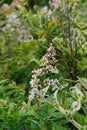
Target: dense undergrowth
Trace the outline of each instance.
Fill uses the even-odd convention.
[[[50,3],[48,7],[42,7],[36,6],[30,9],[26,0],[22,2],[17,3],[13,2],[10,6],[5,5],[0,8],[0,130],[87,130],[87,37],[87,25],[86,21],[87,11],[86,7],[87,3],[86,0],[73,0],[69,1],[67,0],[59,1],[58,7],[56,3]],[[0,2],[3,3],[3,0]]]

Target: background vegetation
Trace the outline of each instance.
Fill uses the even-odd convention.
[[[12,1],[7,1],[1,0],[0,3],[0,66],[0,130],[87,130],[87,21],[87,1],[85,0],[57,0],[53,1],[49,0],[43,0],[40,2],[32,0]]]

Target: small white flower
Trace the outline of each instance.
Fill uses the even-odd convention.
[[[48,91],[50,86],[51,88],[51,90],[54,91],[58,88],[59,82],[57,79],[49,79],[49,78],[48,74],[52,73],[56,73],[57,75],[58,71],[58,70],[56,66],[52,66],[54,65],[52,64],[56,62],[56,60],[54,56],[56,55],[56,51],[53,45],[51,43],[50,46],[47,50],[47,53],[43,56],[42,61],[42,63],[39,69],[35,70],[32,71],[32,78],[30,82],[31,88],[32,88],[29,98],[32,99],[30,98],[35,98],[35,96],[36,92],[38,96],[42,95],[43,91],[46,91],[44,90]],[[38,86],[40,86],[40,92],[38,89]],[[43,77],[45,78],[47,79],[43,79]],[[48,78],[45,77],[48,76]],[[34,90],[35,88],[35,92]],[[38,94],[37,92],[38,91]]]

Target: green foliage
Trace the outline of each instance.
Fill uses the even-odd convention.
[[[9,6],[9,11],[3,13],[2,6],[0,9],[0,130],[63,130],[87,130],[87,39],[86,41],[87,33],[86,27],[87,29],[86,20],[87,22],[86,13],[86,9],[87,1],[85,0],[76,1],[76,0],[66,1],[64,0],[59,3],[56,8],[55,3],[50,3],[49,8],[41,8],[46,4],[44,3],[49,1],[42,1],[38,5],[42,7],[35,6],[33,11],[27,9],[28,4],[28,0],[24,0],[17,5],[15,5],[14,2]],[[0,4],[2,4],[4,0],[1,0]],[[35,1],[35,5],[37,5],[37,1]]]

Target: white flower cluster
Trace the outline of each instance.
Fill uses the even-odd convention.
[[[51,43],[50,46],[47,50],[47,53],[43,56],[42,61],[41,68],[40,68],[36,70],[32,71],[32,80],[30,82],[32,88],[36,86],[39,82],[39,81],[38,77],[41,76],[46,75],[50,73],[58,73],[58,68],[57,70],[56,65],[54,68],[53,63],[57,62],[57,61],[54,56],[56,56],[56,52],[54,47]]]
[[[47,53],[43,56],[42,61],[42,65],[40,66],[45,66],[49,64],[53,64],[53,63],[57,62],[56,57],[55,59],[56,53],[56,52],[54,47],[51,43],[50,46],[47,51]]]
[[[47,75],[49,72],[54,73],[58,73],[58,68],[57,70],[56,66],[54,67],[51,65],[47,66],[46,65],[45,71]]]
[[[0,13],[4,14],[3,13],[5,14],[9,12],[9,5],[7,4],[2,4],[4,5],[0,6]]]
[[[50,0],[49,3],[50,7],[53,6],[54,6],[56,10],[58,8],[61,7],[62,3],[62,1],[60,0]],[[42,9],[41,7],[41,11],[48,14],[48,15],[52,14],[52,10],[50,9],[46,6],[45,5]]]
[[[52,13],[51,8],[50,10],[47,6],[43,6],[45,7],[41,8],[41,12],[46,13],[47,13],[48,18]],[[51,4],[50,3],[50,5],[51,5]]]
[[[52,39],[52,43],[57,43],[58,42],[58,38],[56,37]]]
[[[38,87],[37,86],[39,83],[39,78],[38,80],[36,76],[35,78],[33,78],[30,82],[32,88]]]
[[[35,97],[37,93],[38,96],[39,92],[37,88],[33,88],[29,96],[29,101],[32,101]]]
[[[58,88],[59,81],[56,79],[50,79],[48,78],[43,81],[45,87],[46,86],[52,86],[54,88],[55,85],[55,90],[57,86]]]
[[[14,11],[10,14],[6,15],[6,23],[4,27],[2,29],[3,33],[6,33],[10,35],[8,36],[12,36],[13,39],[20,43],[25,41],[25,40],[30,38],[31,34],[30,36],[30,32],[26,25],[26,22],[24,18],[22,20],[22,16],[20,20],[21,12],[19,11]]]
[[[42,61],[42,63],[39,69],[32,71],[32,78],[30,82],[31,87],[32,89],[29,96],[29,100],[34,99],[35,95],[39,94],[37,93],[41,94],[40,93],[42,94],[45,89],[43,88],[49,87],[53,87],[51,88],[56,89],[59,83],[60,82],[56,79],[49,79],[49,75],[55,73],[53,74],[57,74],[58,73],[58,69],[56,68],[57,67],[52,65],[56,62],[57,62],[56,58],[55,60],[56,52],[54,47],[51,43],[50,46],[47,50],[47,53],[43,56]],[[40,91],[39,92],[38,87],[40,87]],[[41,78],[41,77],[45,77],[44,78],[44,79],[42,78],[42,81]]]
[[[60,0],[52,0],[52,2],[50,4],[56,8],[61,7],[62,1]]]
[[[17,18],[17,14],[14,12],[9,15],[7,15],[7,21],[6,25],[3,29],[3,31],[8,31],[8,30],[12,32],[13,31],[14,31],[16,27],[20,26],[21,24],[20,20]]]

